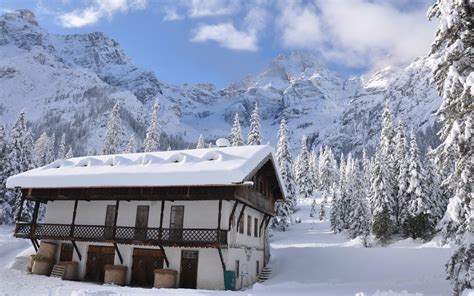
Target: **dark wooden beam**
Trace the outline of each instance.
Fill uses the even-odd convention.
[[[16,218],[16,221],[20,221],[22,216],[23,207],[25,199],[24,195],[22,194],[21,198],[20,199],[20,203]]]
[[[82,260],[82,256],[75,241],[71,241],[71,243],[72,243],[75,250],[79,258],[79,262],[80,261]]]
[[[31,234],[34,235],[36,231],[36,227],[37,219],[40,203],[39,201],[35,201],[35,204],[33,213],[31,223]]]
[[[113,244],[116,252],[119,258],[120,262],[120,264],[123,264],[123,258],[118,247],[117,243],[115,243]]]
[[[165,200],[162,200],[161,203],[160,217],[159,232],[159,240],[161,240],[162,236],[163,224],[164,212],[165,204]]]
[[[228,229],[229,231],[231,230],[232,222],[233,221],[235,212],[239,202],[236,200],[234,203],[231,213],[229,217]]]
[[[113,232],[113,236],[115,239],[116,231],[117,222],[118,218],[119,206],[120,201],[118,199],[116,202],[115,209],[113,226],[114,226]]]
[[[160,248],[163,254],[164,258],[167,268],[169,268],[169,261],[167,257],[166,253],[162,245],[159,245]]]
[[[242,227],[244,226],[240,226],[240,222],[242,218],[244,211],[246,207],[246,206],[247,205],[243,204],[242,208],[239,214],[237,221],[237,232],[240,228],[238,227]]]
[[[224,273],[226,270],[226,266],[223,258],[222,251],[220,247],[217,248],[219,255],[220,259],[223,270]]]
[[[38,248],[34,239],[30,239],[31,242],[35,250],[35,252],[38,252]]]
[[[221,228],[221,217],[222,213],[221,215],[222,205],[222,200],[219,200],[218,205],[218,224],[217,229],[220,230]]]
[[[72,217],[71,228],[70,235],[73,236],[74,236],[74,229],[76,217],[77,214],[78,200],[75,200],[74,205],[73,213]]]
[[[264,215],[264,217],[261,222],[259,228],[259,236],[261,236],[262,228],[267,218],[267,217],[271,217],[267,215]]]

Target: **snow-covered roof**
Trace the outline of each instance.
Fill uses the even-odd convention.
[[[187,150],[108,155],[79,157],[55,161],[48,165],[12,176],[7,181],[7,188],[61,188],[98,187],[185,186],[220,185],[234,185],[244,182],[246,177],[267,159],[272,159],[275,166],[276,165],[271,146],[267,145],[252,146],[223,147]],[[280,184],[283,184],[277,168],[275,173]]]

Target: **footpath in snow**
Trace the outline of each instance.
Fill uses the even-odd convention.
[[[364,248],[359,240],[349,240],[342,234],[335,235],[330,232],[328,221],[319,221],[318,217],[309,218],[312,199],[300,202],[299,210],[293,217],[300,217],[302,222],[294,225],[286,232],[274,231],[271,244],[272,250],[271,266],[273,270],[272,277],[264,283],[256,284],[247,290],[239,292],[174,289],[148,289],[110,286],[79,282],[64,281],[43,276],[31,275],[19,270],[25,268],[20,256],[13,265],[15,255],[24,256],[33,252],[28,241],[14,239],[11,234],[12,228],[0,227],[0,295],[98,295],[240,295],[352,295],[361,296],[374,295],[378,296],[413,295],[451,295],[451,287],[445,276],[444,265],[451,253],[450,248],[442,248],[435,242],[423,243],[409,239],[397,242],[386,247]]]

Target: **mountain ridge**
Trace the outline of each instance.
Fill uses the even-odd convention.
[[[259,74],[245,77],[220,89],[209,83],[172,85],[158,79],[153,72],[134,65],[118,42],[100,32],[69,35],[50,34],[40,27],[32,11],[21,10],[0,16],[0,83],[0,120],[11,124],[23,107],[32,121],[35,134],[45,131],[59,135],[65,131],[77,154],[93,153],[100,150],[107,115],[116,99],[122,101],[124,128],[122,139],[124,145],[130,133],[135,133],[139,141],[144,138],[149,110],[154,99],[158,97],[162,106],[160,116],[163,131],[168,135],[169,143],[177,148],[191,147],[201,133],[209,140],[228,135],[234,114],[239,112],[245,132],[255,101],[259,105],[264,139],[275,146],[278,124],[281,118],[287,119],[293,146],[295,150],[302,135],[307,135],[311,146],[329,145],[340,151],[358,151],[375,146],[380,128],[380,117],[383,104],[387,99],[396,116],[419,134],[420,143],[436,144],[436,122],[432,115],[441,102],[431,83],[431,68],[435,61],[428,58],[420,58],[404,69],[387,68],[375,73],[368,78],[356,77],[345,78],[329,69],[310,53],[298,52],[278,56]]]

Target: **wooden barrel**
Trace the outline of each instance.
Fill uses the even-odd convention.
[[[127,270],[127,266],[119,265],[115,265],[107,264],[109,265],[105,265],[105,269],[104,282],[105,283],[120,285],[125,285],[126,279]]]
[[[176,288],[177,272],[176,270],[168,269],[155,269],[154,272],[154,287],[157,288]]]

